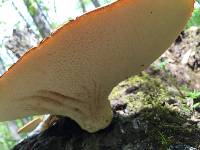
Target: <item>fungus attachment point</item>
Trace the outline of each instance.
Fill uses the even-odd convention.
[[[30,115],[45,114],[66,115],[74,120],[84,129],[90,132],[94,132],[106,127],[112,121],[112,113],[109,102],[107,99],[110,92],[115,85],[127,77],[138,73],[150,64],[165,51],[176,38],[184,27],[192,12],[194,0],[119,0],[119,1],[86,14],[65,25],[52,34],[52,36],[41,43],[37,47],[32,49],[26,54],[0,78],[0,120],[2,121],[14,119]]]

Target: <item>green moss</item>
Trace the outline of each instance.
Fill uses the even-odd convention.
[[[151,143],[155,143],[161,149],[166,149],[172,144],[184,142],[186,138],[192,139],[196,137],[200,134],[200,131],[196,129],[193,125],[185,126],[183,125],[188,122],[188,118],[190,118],[193,110],[187,106],[187,100],[181,96],[177,94],[172,96],[172,95],[168,89],[168,84],[157,77],[153,77],[143,72],[142,74],[132,77],[122,82],[116,87],[113,90],[109,97],[110,100],[114,99],[118,99],[122,100],[127,103],[127,108],[131,112],[139,114],[140,118],[143,122],[148,122],[148,129],[146,135],[150,137]],[[168,100],[174,99],[178,102],[178,106],[168,104]],[[197,142],[191,141],[187,142],[193,145],[197,144]],[[130,88],[133,88],[128,92],[126,90]]]
[[[181,115],[177,112],[169,109],[164,106],[158,106],[150,109],[143,109],[140,113],[140,117],[143,121],[147,121],[148,119],[148,125],[147,136],[151,136],[152,143],[157,143],[157,146],[161,149],[165,149],[170,146],[168,145],[174,144],[181,143],[185,141],[185,139],[190,139],[197,138],[200,131],[195,128],[195,126],[191,125],[186,126],[183,124],[187,123],[187,116]],[[198,143],[191,140],[192,141],[186,141],[187,143],[198,144]]]
[[[166,88],[166,87],[159,78],[153,78],[148,75],[149,74],[144,73],[143,74],[132,77],[120,83],[118,86],[114,88],[110,96],[108,97],[112,100],[113,99],[117,99],[120,97],[127,103],[130,110],[139,111],[145,108],[151,108],[154,106],[162,104],[165,101],[169,98],[169,94]],[[135,93],[126,94],[124,89],[130,87],[139,87],[133,92]]]

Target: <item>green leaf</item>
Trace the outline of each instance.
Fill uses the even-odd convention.
[[[195,104],[191,107],[195,109],[196,108],[200,106],[200,102]]]

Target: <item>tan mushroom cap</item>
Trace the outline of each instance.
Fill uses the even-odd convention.
[[[0,78],[0,121],[10,120],[29,115],[46,114],[48,113],[68,116],[75,120],[82,128],[90,132],[94,132],[107,126],[112,121],[112,113],[108,99],[108,96],[114,86],[122,80],[143,70],[165,51],[176,38],[185,25],[191,14],[194,2],[193,0],[119,0],[119,1],[86,14],[67,24],[59,29],[49,38],[40,43],[37,47],[32,49],[27,53]]]

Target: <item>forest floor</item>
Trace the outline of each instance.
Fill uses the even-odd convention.
[[[109,127],[92,135],[80,129],[78,125],[68,118],[61,118],[51,127],[44,132],[30,137],[14,147],[13,150],[25,150],[27,149],[42,150],[123,150],[195,150],[200,149],[200,91],[200,64],[200,29],[196,28],[191,28],[181,34],[174,44],[156,61],[146,70],[140,74],[124,81],[114,88],[109,98],[113,109],[114,115],[113,121]]]

